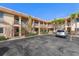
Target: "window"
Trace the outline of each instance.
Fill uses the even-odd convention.
[[[3,33],[3,28],[0,27],[0,33]]]
[[[76,22],[79,22],[79,18],[76,18]]]
[[[3,18],[3,14],[4,13],[0,12],[0,18]]]
[[[14,16],[15,22],[13,23],[18,24],[19,24],[19,17],[18,16]]]

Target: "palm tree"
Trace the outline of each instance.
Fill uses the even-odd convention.
[[[54,32],[56,30],[57,26],[57,20],[55,19],[51,21],[53,25],[54,29]]]
[[[70,15],[71,27],[76,18],[77,14],[78,13],[74,13]],[[77,27],[77,23],[75,21],[75,32],[78,30],[76,29]],[[72,35],[72,32],[71,33]]]
[[[32,28],[32,17],[30,16],[27,18],[29,19],[28,24],[28,31],[31,32]]]
[[[57,19],[53,19],[55,20],[51,21],[54,25],[54,30],[55,30],[59,27],[60,29],[61,25],[65,24],[64,23],[64,18],[59,18]]]
[[[70,17],[72,20],[75,19],[75,18],[77,14],[78,13],[74,13],[70,15]]]
[[[71,21],[74,21],[76,16],[76,13],[74,13],[70,15],[70,21],[72,27],[73,22]],[[70,41],[72,41],[72,35],[70,35]],[[75,23],[75,27],[77,27],[76,21]],[[72,34],[72,31],[70,29],[70,34]],[[76,28],[75,31],[76,33]]]

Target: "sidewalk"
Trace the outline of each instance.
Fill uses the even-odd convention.
[[[72,37],[79,37],[79,35],[72,35]]]
[[[40,34],[42,35],[37,35],[29,36],[25,37],[25,36],[18,37],[14,37],[10,39],[1,41],[0,42],[10,41],[15,40],[26,39],[36,37],[40,36],[44,36],[48,35],[46,36],[51,35],[53,34]]]

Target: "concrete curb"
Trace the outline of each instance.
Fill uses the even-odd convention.
[[[42,36],[53,35],[51,34],[40,34],[42,35],[37,35],[25,37],[19,37],[15,38],[17,37],[6,40],[0,41],[0,43],[5,42],[12,41],[16,40],[27,39],[35,37]]]
[[[79,35],[72,35],[72,37],[79,37]]]

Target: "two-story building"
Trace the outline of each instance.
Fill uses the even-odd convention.
[[[22,37],[20,36],[25,36],[25,35],[29,33],[27,32],[31,32],[36,33],[40,35],[41,34],[48,33],[46,34],[51,33],[52,33],[52,29],[53,29],[52,23],[45,21],[42,20],[38,18],[32,17],[28,15],[23,14],[23,13],[12,10],[4,7],[0,7],[0,36],[3,36],[11,38],[12,37],[19,36]]]

